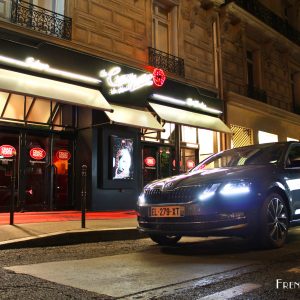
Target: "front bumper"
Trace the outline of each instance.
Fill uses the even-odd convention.
[[[139,226],[138,229],[142,232],[148,234],[173,235],[192,236],[201,236],[218,235],[222,236],[231,235],[237,235],[239,236],[246,235],[250,232],[251,228],[250,224],[253,224],[253,216],[255,216],[254,212],[238,210],[239,211],[226,211],[218,212],[212,209],[206,209],[204,210],[197,205],[187,205],[185,208],[186,215],[182,217],[150,217],[149,212],[151,206],[142,206],[138,208],[138,222]]]

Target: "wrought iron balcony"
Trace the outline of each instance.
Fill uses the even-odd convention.
[[[233,2],[247,11],[266,24],[298,45],[300,45],[300,32],[298,31],[288,24],[288,22],[284,20],[266,7],[257,0],[226,0],[225,3],[226,4]]]
[[[63,15],[32,4],[24,1],[12,0],[11,17],[11,22],[49,35],[55,36],[59,38],[70,40],[71,39],[72,25],[72,19]]]
[[[157,68],[160,68],[164,70],[182,77],[184,77],[184,61],[183,59],[164,52],[150,47],[148,49],[149,61],[149,65],[153,66]]]
[[[247,96],[250,98],[266,103],[267,101],[267,95],[265,91],[256,87],[251,85],[247,85]]]

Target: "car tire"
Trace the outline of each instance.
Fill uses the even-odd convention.
[[[260,215],[260,227],[258,232],[260,236],[260,240],[262,248],[279,248],[283,246],[287,238],[289,221],[288,210],[285,202],[282,197],[278,193],[273,193],[268,195],[263,203]]]
[[[171,246],[176,244],[181,238],[181,236],[175,235],[150,235],[149,237],[156,243],[163,246]]]

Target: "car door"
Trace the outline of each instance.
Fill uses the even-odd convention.
[[[291,145],[288,151],[286,158],[285,167],[286,165],[286,175],[285,177],[286,183],[291,193],[292,199],[291,207],[292,209],[292,213],[296,216],[293,218],[298,219],[300,219],[300,144],[296,143]]]

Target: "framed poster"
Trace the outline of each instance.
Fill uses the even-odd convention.
[[[110,165],[111,171],[111,178],[114,180],[134,180],[134,166],[133,162],[134,162],[133,158],[134,146],[134,138],[129,138],[114,136],[110,136],[110,143],[111,167]]]
[[[133,190],[139,189],[142,159],[141,158],[140,134],[139,129],[131,128],[124,128],[120,126],[111,126],[101,128],[98,132],[98,144],[97,142],[98,152],[96,164],[98,169],[97,176],[98,187],[104,189],[117,189],[118,191]]]

